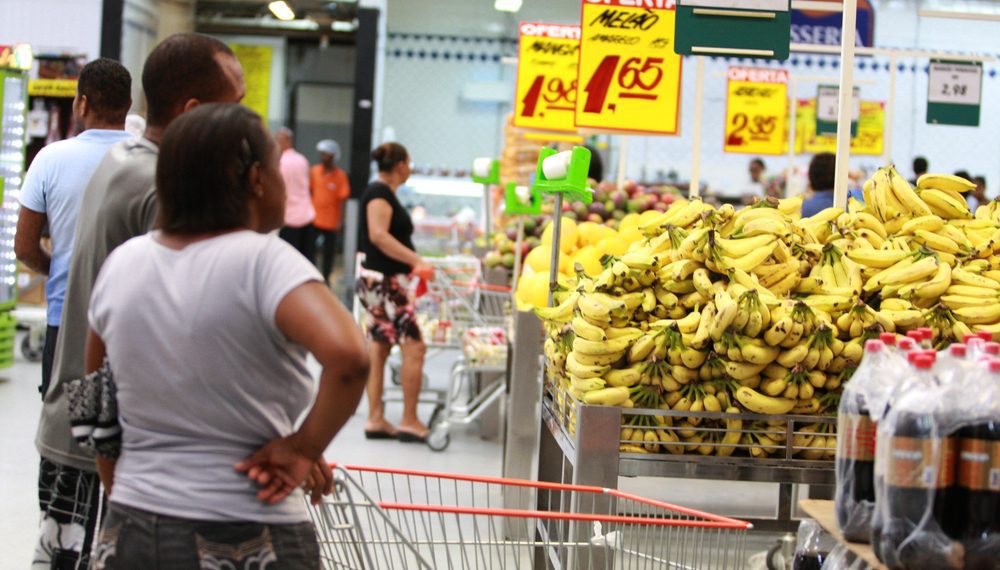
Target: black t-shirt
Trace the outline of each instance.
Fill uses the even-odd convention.
[[[370,241],[368,229],[367,208],[369,203],[374,200],[381,199],[389,203],[392,209],[389,232],[392,236],[409,249],[415,251],[412,241],[414,226],[406,209],[402,206],[389,186],[382,182],[376,181],[368,185],[361,198],[361,211],[359,229],[359,250],[365,254],[364,268],[382,273],[387,276],[399,274],[409,274],[412,270],[411,266],[389,256],[384,253]]]

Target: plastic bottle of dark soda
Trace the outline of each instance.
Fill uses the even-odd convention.
[[[971,424],[965,425],[959,432],[958,470],[955,502],[948,507],[947,530],[950,536],[961,541],[965,552],[965,568],[972,570],[1000,570],[1000,361],[994,360],[989,363],[989,374],[974,380],[988,385],[978,387],[968,383],[966,389],[980,389],[979,405],[970,414]]]
[[[963,548],[945,534],[946,507],[953,504],[957,441],[956,433],[947,431],[957,425],[956,418],[950,417],[944,398],[946,390],[929,378],[936,359],[925,353],[914,358],[918,376],[928,379],[920,387],[901,394],[883,423],[882,433],[890,437],[886,443],[885,500],[879,507],[883,512],[879,554],[885,564],[892,569],[909,570],[960,570],[963,566]]]
[[[875,505],[874,468],[877,423],[871,417],[869,402],[873,390],[885,382],[886,362],[890,356],[881,340],[870,340],[865,343],[865,354],[851,381],[845,388],[838,412],[838,449],[836,459],[837,485],[835,499],[835,509],[838,526],[849,541],[868,543],[871,536],[871,521]]]

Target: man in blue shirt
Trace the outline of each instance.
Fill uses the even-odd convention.
[[[46,275],[47,329],[43,354],[41,392],[44,397],[48,387],[61,316],[81,199],[89,181],[110,147],[131,137],[124,129],[125,118],[131,105],[131,78],[129,73],[118,61],[102,58],[89,63],[81,71],[73,104],[73,114],[82,132],[75,137],[48,145],[37,154],[26,174],[20,197],[20,209],[15,240],[16,258],[35,272]],[[51,252],[42,247],[41,241],[46,224],[51,241]]]

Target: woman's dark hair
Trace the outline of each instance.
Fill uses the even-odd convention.
[[[836,157],[831,153],[821,153],[814,156],[809,165],[808,171],[808,175],[810,186],[814,191],[824,191],[833,190],[835,183]]]
[[[601,156],[596,148],[589,145],[584,145],[591,153],[591,158],[588,173],[588,178],[592,179],[599,183],[604,180],[604,171],[603,162]]]
[[[375,161],[380,172],[391,172],[398,164],[409,160],[409,154],[406,148],[398,143],[392,142],[388,142],[380,145],[372,151],[371,156],[372,160]]]
[[[254,162],[264,163],[272,150],[273,143],[257,113],[239,104],[203,104],[177,118],[166,130],[159,151],[156,176],[156,189],[159,205],[158,227],[164,231],[189,234],[237,228],[247,223],[251,193],[249,174]]]

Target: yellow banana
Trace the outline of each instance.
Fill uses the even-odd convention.
[[[582,315],[589,319],[591,322],[610,323],[611,315],[611,308],[607,305],[597,300],[596,296],[590,295],[583,295],[579,297],[577,305]]]
[[[716,293],[714,301],[716,310],[715,316],[709,330],[709,336],[714,340],[719,340],[735,319],[739,309],[737,303],[724,291],[720,291]]]
[[[569,375],[571,386],[577,391],[586,393],[590,391],[603,389],[606,385],[606,383],[603,379],[595,378],[584,379],[576,377],[572,373]]]
[[[944,219],[932,214],[914,218],[906,222],[900,230],[900,234],[913,234],[916,230],[920,229],[933,232],[942,228],[945,224]]]
[[[960,284],[953,284],[947,289],[946,293],[950,295],[959,295],[971,297],[979,297],[993,300],[997,300],[1000,295],[1000,291],[991,288]]]
[[[603,328],[596,326],[581,316],[577,316],[572,319],[571,324],[571,328],[576,336],[589,340],[597,342],[601,342],[607,340],[608,336]]]
[[[639,384],[641,377],[641,371],[637,365],[623,369],[613,369],[608,371],[603,377],[607,385],[615,387],[621,386],[630,387]]]
[[[968,271],[960,267],[957,267],[952,270],[951,276],[954,283],[986,288],[1000,291],[1000,283],[986,276],[978,275]]]
[[[920,176],[917,180],[917,188],[922,189],[945,189],[960,193],[970,191],[975,189],[975,184],[961,177],[947,174],[932,174],[928,173]]]
[[[553,307],[536,308],[535,313],[543,320],[555,322],[564,323],[571,321],[573,317],[573,310],[577,307],[578,301],[581,297],[579,293],[574,292],[558,305]]]
[[[968,325],[987,324],[997,323],[1000,319],[1000,303],[992,303],[978,307],[966,307],[953,310],[956,317]]]
[[[925,278],[935,273],[938,268],[938,261],[932,257],[927,257],[911,264],[900,268],[898,264],[892,269],[881,279],[881,283],[888,285],[899,284],[903,284]]]
[[[972,219],[973,216],[965,202],[957,200],[947,193],[937,189],[932,188],[921,191],[920,197],[931,209],[936,214],[944,218],[951,219]]]
[[[874,215],[863,211],[854,214],[854,227],[857,229],[867,229],[877,234],[880,238],[885,239],[887,236],[886,230],[883,223],[877,219]]]
[[[579,352],[574,350],[569,354],[574,354],[576,361],[583,365],[592,366],[608,366],[618,361],[625,355],[625,351],[613,353],[598,355]]]
[[[892,191],[898,201],[904,205],[914,217],[925,216],[931,214],[930,208],[919,197],[907,181],[898,173],[894,167],[891,166],[888,168]]]
[[[913,295],[920,299],[935,299],[941,296],[952,284],[952,270],[950,265],[946,263],[940,263],[934,274],[928,281],[917,286],[913,290]]]
[[[843,209],[835,207],[829,207],[803,220],[812,224],[827,223],[832,222],[837,219],[840,215],[844,213]]]
[[[739,229],[736,235],[739,235],[741,239],[764,235],[771,235],[780,237],[789,234],[789,229],[787,223],[782,220],[771,218],[760,218],[751,221]]]
[[[897,250],[876,250],[854,249],[847,252],[848,258],[855,262],[863,265],[867,267],[873,267],[881,269],[890,267],[901,260],[909,256],[911,253]]]
[[[577,355],[575,351],[571,351],[567,354],[565,363],[566,371],[580,378],[586,379],[602,377],[610,368],[606,365],[597,366],[580,363],[577,359]]]
[[[954,255],[960,253],[961,249],[957,243],[950,238],[928,231],[919,229],[914,232],[914,240],[937,252],[942,252]]]
[[[629,388],[623,387],[611,387],[587,392],[583,394],[583,399],[584,403],[592,405],[618,406],[623,404],[630,398],[630,393]]]
[[[797,404],[796,400],[781,398],[767,396],[747,387],[740,387],[735,394],[738,401],[746,408],[752,412],[760,414],[771,415],[780,415],[788,413]]]

